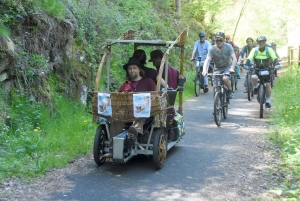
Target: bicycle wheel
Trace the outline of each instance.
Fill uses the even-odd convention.
[[[227,93],[226,91],[223,95],[222,100],[222,110],[224,119],[226,119],[228,114],[228,107],[227,94],[225,93]]]
[[[260,101],[259,99],[260,107],[260,118],[263,118],[263,112],[264,108],[265,96],[264,86],[262,83],[259,87],[259,97]]]
[[[194,86],[195,96],[197,96],[197,98],[200,94],[200,88],[201,84],[200,75],[198,72],[196,76],[195,75]]]
[[[222,109],[221,105],[220,92],[216,92],[215,94],[214,101],[214,117],[216,125],[219,126],[221,125]]]
[[[231,89],[233,93],[235,90],[235,81],[234,76],[235,75],[231,74],[230,75]]]
[[[246,76],[247,82],[247,90],[248,100],[251,101],[251,99],[253,96],[253,89],[250,79],[251,81],[251,76],[248,72],[247,74],[247,78]]]

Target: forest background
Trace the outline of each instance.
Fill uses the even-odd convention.
[[[299,0],[267,0],[263,1],[253,0],[175,0],[63,0],[0,0],[0,154],[0,182],[10,177],[22,178],[33,177],[43,174],[50,169],[66,165],[75,158],[90,151],[93,143],[93,137],[96,127],[91,121],[91,115],[86,112],[86,107],[81,100],[85,91],[93,89],[96,73],[103,54],[102,46],[105,45],[105,38],[118,39],[126,30],[135,30],[136,39],[152,40],[156,39],[169,40],[174,40],[184,28],[189,27],[189,35],[185,48],[185,73],[188,81],[185,86],[184,100],[193,96],[193,63],[189,61],[194,44],[200,31],[206,31],[208,41],[216,31],[223,31],[231,36],[232,40],[240,47],[246,45],[245,41],[247,37],[256,38],[260,35],[265,35],[269,41],[273,41],[277,44],[278,52],[281,57],[287,56],[287,46],[296,46],[300,45],[299,28],[300,22],[298,9],[300,5]],[[125,79],[125,74],[121,67],[132,54],[133,47],[119,46],[113,49],[110,90],[116,90]],[[170,54],[170,65],[179,68],[179,50],[173,50]],[[106,79],[101,79],[99,89],[103,91],[106,87]],[[147,56],[154,48],[145,48]],[[148,62],[149,67],[153,66]]]

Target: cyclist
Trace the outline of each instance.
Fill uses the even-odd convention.
[[[269,59],[271,59],[277,68],[280,68],[277,57],[276,57],[275,53],[272,48],[268,48],[266,45],[267,38],[262,35],[258,37],[256,41],[258,45],[258,47],[252,49],[248,57],[244,66],[245,70],[249,68],[250,62],[254,62],[257,67],[261,64],[262,64],[268,68],[270,64]],[[271,96],[271,87],[270,83],[266,83],[266,102],[265,104],[266,108],[271,108],[270,98]],[[251,76],[251,82],[255,87],[258,81],[258,76],[255,74]]]
[[[244,65],[243,61],[244,63],[244,57],[248,57],[251,51],[254,46],[254,42],[253,38],[249,37],[246,40],[247,45],[242,48],[240,52],[238,63],[238,65],[242,66]],[[248,92],[247,83],[247,79],[245,79],[244,84],[245,90],[244,88],[244,93],[247,93]]]
[[[240,68],[238,64],[236,64],[235,67],[235,71],[238,79],[242,79],[240,77]],[[234,45],[234,50],[237,60],[239,59],[239,47],[236,45]]]
[[[207,56],[208,51],[211,46],[211,43],[207,40],[206,39],[206,33],[203,31],[202,30],[199,34],[199,36],[200,40],[198,40],[194,43],[194,47],[191,58],[192,61],[195,57],[196,51],[198,57],[201,57],[200,66],[203,65],[204,62]],[[208,88],[208,77],[206,74],[204,77],[204,93],[207,93],[209,89]],[[197,71],[199,70],[201,69],[197,69]]]
[[[224,42],[225,38],[225,36],[224,32],[217,32],[215,36],[216,38],[216,45],[212,46],[209,50],[208,54],[203,66],[203,70],[202,72],[203,76],[207,74],[209,64],[212,58],[214,61],[214,65],[213,74],[222,74],[220,73],[230,74],[230,72],[234,72],[235,66],[237,61],[232,45]],[[233,98],[233,93],[231,89],[231,84],[230,80],[228,76],[224,76],[223,79],[224,83],[228,89],[228,98],[231,99]],[[216,80],[214,76],[214,87],[216,84]]]
[[[211,45],[215,45],[216,41],[216,37],[214,36],[212,36],[211,41],[212,39]]]
[[[233,48],[235,46],[234,42],[230,40],[230,35],[226,35],[225,40],[226,38],[226,43],[228,43],[232,45]]]

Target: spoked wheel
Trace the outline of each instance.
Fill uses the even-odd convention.
[[[228,114],[228,108],[227,95],[228,94],[224,93],[223,99],[222,103],[223,101],[222,106],[222,110],[224,119],[226,119]]]
[[[200,74],[198,72],[196,76],[195,75],[194,86],[195,96],[197,96],[197,98],[200,94],[201,84]]]
[[[153,159],[154,165],[156,169],[161,169],[163,166],[166,160],[167,152],[167,140],[164,133],[163,134],[163,130],[159,129],[155,131],[154,135],[153,152]]]
[[[105,145],[105,141],[107,141],[107,133],[105,127],[105,125],[100,125],[97,129],[94,139],[94,145],[93,149],[94,161],[95,161],[98,166],[99,164],[99,166],[104,164],[106,160],[107,159],[102,156],[106,153],[104,151]]]
[[[250,102],[251,100],[251,99],[253,96],[253,87],[250,80],[251,80],[251,76],[248,72],[247,76],[246,80],[247,78],[247,89],[248,93],[247,91],[248,99]]]
[[[214,117],[216,125],[219,126],[221,125],[222,110],[220,97],[219,92],[217,92],[215,93],[214,102]]]
[[[265,95],[264,86],[262,83],[259,87],[259,97],[260,101],[259,99],[260,107],[260,118],[263,118],[264,105],[265,99]]]

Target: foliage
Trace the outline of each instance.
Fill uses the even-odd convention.
[[[86,154],[90,149],[95,129],[90,120],[90,116],[85,111],[83,105],[75,101],[70,100],[56,93],[54,101],[55,113],[40,103],[30,101],[27,94],[17,91],[13,93],[10,111],[11,119],[5,126],[0,128],[0,150],[1,154],[0,161],[0,180],[8,177],[15,176],[24,178],[44,174],[46,170],[68,164],[69,160],[79,155]]]
[[[10,36],[10,32],[8,28],[7,28],[3,25],[0,24],[0,37],[3,36],[9,37]]]
[[[299,98],[300,90],[298,86],[300,85],[300,71],[299,67],[294,66],[287,69],[283,76],[281,76],[274,88],[275,108],[276,108],[272,113],[274,125],[272,129],[272,134],[270,135],[270,139],[280,146],[281,150],[282,161],[281,165],[285,172],[286,178],[280,188],[277,188],[272,192],[280,195],[287,200],[300,199],[300,152],[299,148],[300,146],[300,102]]]

